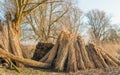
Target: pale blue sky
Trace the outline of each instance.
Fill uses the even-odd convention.
[[[120,0],[77,0],[78,2],[77,3],[80,8],[80,10],[81,8],[84,13],[85,13],[90,10],[95,9],[103,10],[104,11],[108,14],[112,16],[112,23],[115,24],[120,24]],[[4,12],[0,11],[0,15]]]
[[[115,24],[120,24],[120,0],[78,0],[78,3],[77,1],[79,8],[80,6],[80,10],[81,8],[83,12],[86,12],[92,9],[97,9],[105,11],[107,14],[112,15],[112,23]]]

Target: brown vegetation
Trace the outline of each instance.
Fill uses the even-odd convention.
[[[39,42],[36,46],[36,48],[33,54],[33,55],[32,59],[38,61],[44,56],[46,56],[44,55],[50,51],[50,50],[54,45],[55,44],[49,43],[43,43]]]
[[[0,61],[4,60],[8,65],[10,67],[12,67],[19,71],[17,67],[31,66],[43,68],[51,68],[57,71],[74,72],[81,70],[97,68],[108,68],[112,66],[116,67],[120,65],[120,61],[113,56],[115,54],[109,54],[106,50],[107,46],[98,47],[96,44],[91,43],[85,44],[84,41],[81,36],[78,35],[80,26],[82,24],[81,20],[82,16],[82,11],[73,4],[72,6],[72,0],[62,0],[64,1],[58,0],[32,0],[34,1],[28,0],[7,0],[4,2],[0,4],[6,5],[3,7],[5,8],[0,8],[5,10],[5,17],[6,21],[0,21]],[[90,40],[99,44],[99,45],[103,43],[112,41],[113,42],[118,42],[119,40],[119,32],[118,34],[119,29],[117,30],[111,26],[109,15],[108,17],[105,12],[97,10],[92,10],[87,13],[86,17],[88,21],[86,23],[85,22],[86,26],[90,32],[89,40]],[[27,58],[26,54],[22,47],[21,42],[21,36],[23,40],[24,38],[22,34],[24,30],[28,34],[27,38],[29,37],[30,39],[30,36],[26,30],[27,29],[23,30],[21,28],[25,28],[23,25],[26,25],[26,29],[27,28],[30,32],[30,34],[34,35],[34,40],[39,40],[39,42],[47,42],[47,43],[38,43],[34,54],[32,60]],[[56,41],[55,45],[48,43],[48,42],[53,42]],[[60,32],[63,27],[67,28],[65,29],[60,33]],[[106,48],[104,50],[102,47]],[[87,26],[88,24],[90,27]],[[60,34],[59,36],[57,35]]]
[[[50,65],[54,69],[58,71],[77,72],[76,71],[85,69],[98,68],[107,68],[111,66],[116,66],[116,67],[120,65],[120,61],[115,58],[114,58],[110,55],[102,50],[102,48],[100,48],[95,45],[91,43],[90,43],[87,45],[86,46],[82,38],[81,37],[81,36],[74,37],[74,35],[68,31],[67,30],[63,30],[59,36],[56,43],[52,49],[42,58],[39,62],[28,59],[25,59],[18,56],[14,56],[14,55],[8,52],[3,49],[0,49],[0,53],[1,53],[0,57],[1,57],[6,60],[7,58],[7,60],[11,59],[24,64],[26,65],[38,67],[45,68],[50,68]]]

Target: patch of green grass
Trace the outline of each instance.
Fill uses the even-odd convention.
[[[12,75],[49,75],[47,73],[39,70],[31,69],[27,68],[26,70],[26,68],[21,70],[21,72],[19,73],[14,70],[11,70],[4,67],[3,69],[2,67],[3,72],[5,72],[5,74],[9,75],[7,74]],[[0,74],[1,75],[1,72]],[[2,75],[3,75],[3,74],[2,73]]]
[[[30,70],[25,70],[22,72],[20,72],[22,73],[17,75],[47,75],[47,73],[45,72],[43,72],[39,70],[32,70],[28,69]]]
[[[21,75],[19,72],[17,75]]]
[[[18,73],[17,75],[34,75],[30,73],[31,74],[27,73],[27,74]]]
[[[47,73],[39,71],[39,73],[37,74],[42,75],[47,75]]]

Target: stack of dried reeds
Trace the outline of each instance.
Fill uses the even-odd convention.
[[[82,38],[81,37],[81,36],[74,37],[71,33],[65,30],[63,31],[62,31],[58,38],[58,39],[54,47],[40,60],[42,62],[51,64],[55,70],[59,71],[76,72],[77,70],[81,70],[93,68],[108,68],[110,66],[116,66],[120,65],[120,62],[116,59],[111,56],[102,50],[102,49],[91,43],[90,43],[87,45],[86,46]]]
[[[49,43],[38,42],[38,45],[37,43],[36,48],[33,56],[32,59],[38,61],[44,56],[46,56],[44,55],[50,51],[50,50],[54,45],[55,44]]]

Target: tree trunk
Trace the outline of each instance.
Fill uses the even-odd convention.
[[[29,59],[25,59],[18,56],[16,56],[8,52],[3,49],[0,48],[0,54],[1,52],[0,57],[2,57],[4,59],[11,59],[17,61],[26,65],[32,66],[35,67],[45,68],[49,68],[51,65],[47,63],[44,63],[36,61]]]
[[[9,43],[13,54],[20,57],[23,57],[21,45],[20,41],[19,37],[20,39],[20,32],[16,30],[17,29],[10,27],[12,26],[12,22],[10,23],[9,24],[9,28],[8,26],[9,34]],[[18,65],[16,66],[22,67],[23,65],[19,63],[15,63]]]
[[[1,42],[0,40],[1,49],[2,48],[6,50],[9,50],[9,44],[8,31],[8,26],[3,24],[3,23],[0,22],[1,33],[0,38]]]
[[[15,23],[17,22],[14,20],[12,20],[11,16],[8,12],[6,16],[7,22],[8,35],[8,39],[9,51],[10,51],[15,55],[20,57],[23,58],[22,49],[21,50],[20,36],[20,31],[18,26],[21,24],[19,22]],[[24,66],[20,63],[16,62],[16,64],[18,67],[22,67]],[[16,25],[17,23],[18,25]]]

